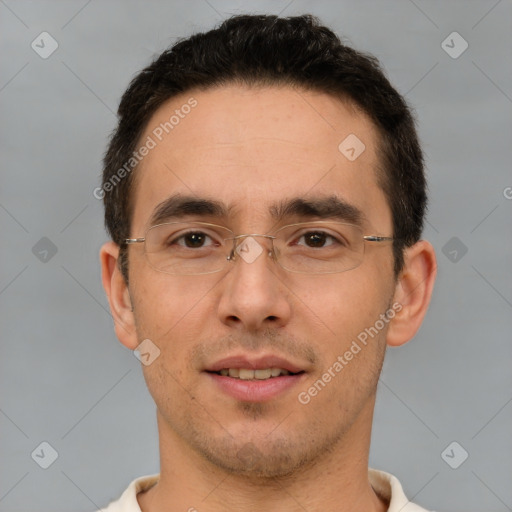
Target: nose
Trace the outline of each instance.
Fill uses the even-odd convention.
[[[266,327],[282,327],[289,322],[291,312],[290,295],[283,281],[282,273],[276,264],[273,249],[273,245],[268,235],[243,235],[236,238],[233,250],[228,257],[229,261],[230,271],[223,281],[223,288],[218,310],[220,320],[227,325],[251,331],[257,331]]]

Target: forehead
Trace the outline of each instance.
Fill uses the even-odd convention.
[[[378,135],[371,121],[353,106],[326,94],[287,87],[252,87],[232,85],[202,91],[194,90],[173,98],[161,106],[151,118],[139,142],[151,148],[138,165],[134,181],[132,230],[146,227],[155,208],[169,197],[176,194],[214,199],[226,203],[233,221],[255,227],[270,219],[269,205],[277,203],[288,197],[316,198],[335,195],[362,211],[368,220],[379,216],[385,223],[389,218],[389,209],[376,180]]]

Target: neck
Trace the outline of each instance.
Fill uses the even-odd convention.
[[[172,512],[176,511],[205,512],[264,512],[317,510],[343,512],[362,510],[366,512],[386,512],[387,506],[374,492],[368,480],[368,456],[374,403],[369,403],[340,441],[327,453],[321,454],[316,461],[285,477],[273,478],[255,478],[228,473],[205,460],[172,431],[161,416],[157,414],[160,443],[161,472],[159,482],[147,491],[137,496],[142,512]]]

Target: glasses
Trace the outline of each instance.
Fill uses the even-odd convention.
[[[389,242],[394,238],[372,235],[363,235],[361,228],[355,225],[337,222],[312,221],[283,226],[272,234],[245,234],[236,236],[231,230],[225,227],[204,222],[175,222],[159,224],[149,228],[143,238],[131,238],[123,240],[126,245],[144,243],[145,255],[150,266],[157,271],[174,275],[198,275],[215,273],[224,269],[239,257],[247,263],[253,263],[265,250],[269,257],[287,271],[308,274],[321,274],[338,273],[354,269],[364,260],[365,242]],[[262,239],[270,240],[271,249],[267,241],[261,246]]]

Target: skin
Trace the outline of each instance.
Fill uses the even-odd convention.
[[[143,512],[183,511],[192,508],[202,511],[385,511],[388,505],[374,492],[368,480],[368,457],[376,389],[386,345],[399,346],[414,337],[428,308],[436,272],[435,253],[429,242],[421,241],[406,250],[404,271],[395,280],[391,244],[367,243],[364,260],[358,268],[342,273],[314,276],[288,273],[264,254],[251,264],[236,260],[225,272],[201,276],[172,276],[157,272],[147,264],[142,244],[129,248],[129,288],[117,268],[118,246],[110,241],[101,248],[103,280],[120,342],[131,350],[148,337],[162,353],[150,366],[142,366],[147,384],[157,407],[161,465],[160,481],[137,498]],[[254,88],[235,85],[201,91],[190,91],[165,103],[153,116],[141,141],[193,95],[199,104],[142,161],[137,171],[131,237],[144,237],[153,208],[175,192],[220,200],[235,207],[226,220],[195,218],[228,226],[236,233],[266,233],[275,225],[267,207],[274,201],[297,196],[308,198],[336,194],[365,213],[364,234],[392,235],[391,211],[376,178],[378,133],[370,120],[354,107],[325,94],[282,87]],[[239,352],[254,355],[279,354],[306,370],[300,384],[269,402],[243,403],[219,391],[202,369],[209,363]],[[308,389],[350,346],[360,332],[369,327],[396,301],[403,309],[306,406],[298,402],[297,393]],[[337,145],[353,132],[367,147],[353,163],[341,154]]]

